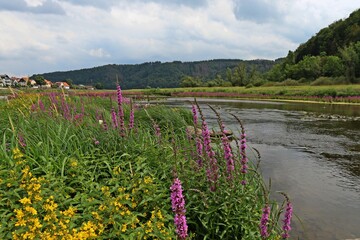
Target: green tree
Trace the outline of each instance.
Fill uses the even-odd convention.
[[[351,83],[355,83],[356,81],[356,75],[357,65],[359,65],[359,55],[356,50],[356,47],[352,44],[342,49],[340,49],[340,52],[341,58],[344,64],[345,70],[345,76]]]
[[[73,87],[73,83],[72,79],[69,78],[64,81],[72,88]]]
[[[40,85],[45,85],[45,78],[41,75],[37,75],[32,78],[35,80],[36,84],[42,86]]]
[[[343,75],[344,75],[344,66],[342,60],[337,56],[324,56],[322,57],[321,58],[321,74],[322,76],[331,77],[337,77]]]
[[[95,90],[96,89],[103,89],[104,88],[102,83],[98,82],[94,85]]]
[[[198,87],[202,85],[202,81],[201,83],[200,79],[189,76],[184,76],[186,77],[183,77],[180,83],[180,86],[183,87]]]

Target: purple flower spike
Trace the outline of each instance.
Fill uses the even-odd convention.
[[[192,105],[193,120],[193,122],[195,127],[198,123],[198,120],[196,106],[194,105]]]
[[[289,232],[291,229],[291,225],[290,227],[292,215],[293,209],[291,202],[288,201],[287,204],[283,221],[284,225],[283,226],[283,231],[282,238],[285,239],[289,238]]]
[[[131,105],[130,113],[129,122],[129,129],[133,129],[134,125],[134,109],[132,103]]]
[[[219,174],[218,173],[218,166],[217,161],[215,157],[215,153],[212,148],[211,145],[210,132],[209,132],[207,124],[205,120],[203,120],[202,125],[202,133],[204,148],[209,160],[209,166],[207,170],[207,177],[211,184],[210,189],[212,191],[216,191],[216,186]]]
[[[123,105],[122,107],[123,100],[122,93],[120,85],[117,85],[117,95],[118,107],[118,111],[120,126],[120,130],[122,137],[125,133],[124,116],[124,114]]]
[[[263,212],[260,223],[260,233],[262,238],[264,239],[268,237],[269,235],[269,233],[267,231],[267,224],[269,220],[270,211],[270,207],[267,205],[263,208]]]
[[[116,109],[112,108],[111,114],[113,125],[114,128],[118,128],[118,123],[115,110]]]
[[[185,202],[184,197],[182,193],[183,192],[181,184],[181,181],[177,178],[176,178],[173,183],[174,184],[170,187],[171,193],[171,197],[172,209],[175,214],[174,221],[176,228],[176,232],[180,239],[186,239],[187,235],[188,227],[186,222],[185,211],[186,213],[185,206]]]

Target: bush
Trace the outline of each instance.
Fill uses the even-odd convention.
[[[276,86],[298,86],[300,85],[298,81],[292,79],[288,79],[286,80],[285,80],[281,82],[276,84]]]
[[[335,83],[334,79],[330,77],[320,77],[318,78],[309,85],[313,86],[328,85],[334,85]]]

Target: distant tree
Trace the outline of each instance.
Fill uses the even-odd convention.
[[[247,76],[246,67],[245,63],[240,63],[235,69],[234,67],[233,73],[231,78],[231,82],[233,86],[242,86],[246,83],[247,79]]]
[[[183,77],[180,83],[180,86],[183,87],[198,87],[202,85],[202,81],[201,83],[200,79],[189,76],[184,76],[186,77]]]
[[[276,82],[280,82],[284,80],[285,78],[285,72],[284,68],[285,64],[284,63],[281,63],[277,64],[270,70],[265,74],[265,78],[270,81]]]
[[[321,59],[321,75],[327,77],[336,77],[340,76],[344,74],[344,66],[342,61],[340,57],[336,56],[322,56]]]
[[[73,83],[72,79],[69,78],[64,81],[71,87],[73,87]]]
[[[228,67],[226,70],[226,75],[227,81],[231,83],[232,81],[232,70]]]
[[[102,83],[99,82],[95,84],[94,87],[96,89],[103,89],[104,88]]]
[[[356,70],[357,66],[359,63],[359,56],[353,44],[351,44],[351,45],[340,50],[341,58],[344,64],[345,68],[345,76],[351,83],[355,83],[356,81]]]
[[[41,75],[36,75],[38,76],[34,76],[33,78],[35,81],[37,85],[45,85],[45,78]]]

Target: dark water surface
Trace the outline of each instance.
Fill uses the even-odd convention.
[[[291,239],[322,239],[327,240],[360,238],[360,106],[292,103],[210,99],[197,99],[210,126],[216,126],[216,117],[206,104],[210,104],[218,110],[226,126],[238,134],[239,127],[237,123],[229,113],[233,113],[243,120],[249,144],[259,150],[261,154],[261,170],[266,182],[271,177],[272,185],[272,198],[282,201],[282,197],[275,191],[284,191],[289,195],[294,205],[294,213],[301,219],[302,223],[293,216]],[[170,105],[183,106],[190,109],[191,105],[186,98],[172,98],[166,103]]]

